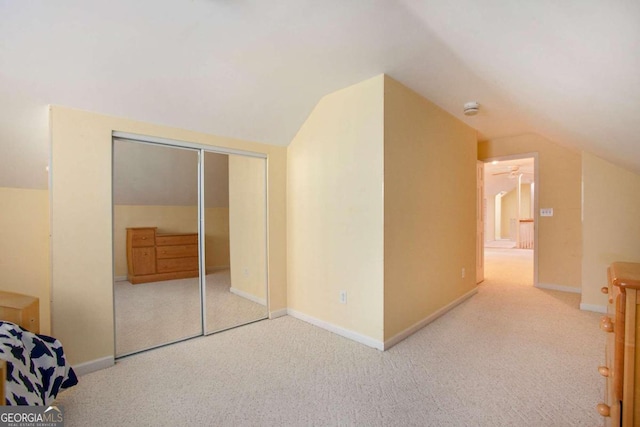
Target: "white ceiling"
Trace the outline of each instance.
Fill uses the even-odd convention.
[[[535,181],[534,168],[534,158],[521,158],[523,159],[502,160],[495,163],[489,162],[484,164],[484,189],[485,198],[490,198],[501,192],[509,192],[517,187],[518,180],[518,176],[522,175],[520,183],[524,184],[528,184]]]
[[[564,145],[585,149],[640,173],[640,121],[634,116],[640,109],[640,3],[636,0],[539,0],[535,1],[477,0],[273,0],[91,0],[36,0],[32,1],[0,0],[0,186],[45,188],[48,141],[47,104],[57,104],[203,132],[287,146],[321,96],[381,73],[389,74],[478,130],[482,139],[535,132]],[[473,99],[481,103],[481,114],[470,118],[462,115],[462,104]]]

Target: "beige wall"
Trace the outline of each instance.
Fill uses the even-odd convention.
[[[30,295],[39,298],[40,312],[40,332],[44,334],[50,334],[50,296],[49,285],[50,281],[49,258],[49,192],[45,190],[10,188],[0,188],[0,199],[2,203],[2,211],[0,215],[0,290]]]
[[[328,95],[321,99],[288,147],[287,221],[288,263],[288,298],[289,308],[319,320],[354,332],[379,342],[383,340],[383,93],[384,77],[381,75]],[[339,293],[343,290],[347,292],[347,304],[339,303]]]
[[[583,281],[582,304],[606,307],[606,297],[599,289],[607,283],[606,268],[613,261],[640,262],[640,176],[588,153],[582,153],[584,203],[583,208],[583,249],[582,272]]]
[[[495,206],[496,204],[496,195],[491,195],[489,196],[485,195],[485,204],[486,214],[484,224],[484,241],[489,242],[495,240],[497,214]]]
[[[64,344],[70,360],[74,364],[112,357],[114,353],[112,230],[112,131],[120,131],[167,138],[213,146],[224,147],[261,153],[268,155],[269,226],[269,264],[270,310],[278,310],[286,307],[286,193],[286,148],[237,140],[118,118],[53,105],[50,110],[52,149],[51,215],[52,231],[52,331]]]
[[[266,241],[265,218],[265,161],[261,159],[229,155],[229,228],[232,238],[230,246],[231,290],[244,296],[255,297],[254,301],[266,302],[266,291],[265,274],[266,262],[265,245]]]
[[[207,271],[224,268],[230,267],[230,240],[229,217],[229,208],[205,208],[205,258]]]
[[[386,77],[384,88],[384,337],[388,340],[475,288],[476,198],[476,131],[390,77]],[[461,268],[466,268],[465,278],[461,278]]]
[[[515,237],[516,230],[511,231],[511,219],[515,219],[518,218],[518,199],[517,184],[515,189],[510,191],[501,198],[501,237],[505,239],[510,239],[512,232]],[[520,209],[520,215],[519,219],[527,219],[531,218],[531,188],[530,184],[521,184]]]
[[[503,239],[510,239],[513,237],[511,231],[511,219],[517,217],[517,190],[515,189],[503,195],[501,199],[500,236]]]
[[[478,144],[478,159],[483,160],[496,157],[538,152],[539,172],[538,182],[539,208],[554,208],[554,217],[538,217],[538,284],[544,284],[580,288],[582,281],[582,241],[581,218],[581,155],[578,151],[560,146],[536,134],[527,134],[483,141]]]

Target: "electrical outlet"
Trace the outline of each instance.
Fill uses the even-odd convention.
[[[461,270],[461,277],[464,278],[465,278],[465,270],[464,266]]]
[[[347,291],[343,290],[339,292],[339,302],[343,304],[346,304],[347,302]]]
[[[552,217],[553,215],[553,208],[543,208],[541,209],[540,210],[540,216],[545,217]]]
[[[250,273],[249,269],[247,268],[243,268],[243,271],[244,277],[249,277]]]

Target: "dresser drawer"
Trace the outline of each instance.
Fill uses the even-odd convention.
[[[161,259],[157,260],[157,273],[163,273],[185,271],[198,270],[199,267],[198,262],[198,256],[194,257],[176,258],[165,259]]]
[[[142,228],[140,229],[129,229],[129,237],[131,241],[131,247],[147,247],[155,245],[155,228]]]
[[[620,427],[632,427],[640,425],[640,353],[636,352],[636,343],[640,341],[640,273],[640,263],[622,263],[616,262],[611,264],[608,270],[608,286],[601,289],[603,293],[607,294],[608,304],[607,315],[602,317],[600,325],[601,329],[607,332],[605,365],[598,368],[599,372],[607,378],[605,397],[605,401],[597,405],[598,412],[605,417],[605,426]]]
[[[156,267],[156,262],[155,251],[153,247],[140,247],[131,249],[132,255],[132,263],[131,267],[133,275],[144,275],[151,274],[155,273]]]
[[[192,245],[165,246],[156,246],[156,255],[157,259],[177,258],[194,257],[198,257],[198,245]]]
[[[159,246],[186,245],[198,245],[198,234],[173,234],[171,235],[156,235],[156,244]]]
[[[0,292],[0,320],[2,320],[14,323],[34,333],[39,333],[39,299],[35,297],[15,293],[5,292]]]
[[[608,334],[607,336],[605,352],[605,364],[597,370],[605,377],[605,392],[604,401],[609,408],[610,415],[606,419],[606,425],[611,426],[619,426],[620,420],[620,415],[621,397],[616,395],[616,379],[622,374],[615,371],[615,339],[614,334]]]
[[[134,284],[145,283],[191,277],[197,277],[199,273],[199,250],[197,233],[175,233],[157,234],[157,227],[134,227],[127,229],[127,260],[128,272],[127,277],[130,283]]]

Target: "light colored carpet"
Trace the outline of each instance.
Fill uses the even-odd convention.
[[[65,426],[140,426],[144,425],[251,426],[357,425],[374,426],[597,426],[603,421],[594,408],[603,395],[604,381],[596,371],[604,352],[604,334],[598,330],[599,314],[579,311],[579,295],[532,288],[531,283],[531,251],[495,249],[486,252],[486,279],[475,296],[386,352],[375,350],[289,317],[255,323],[207,337],[198,338],[123,359],[113,367],[81,377],[79,385],[60,394],[57,403],[65,407]]]
[[[116,355],[122,355],[166,343],[201,334],[202,330],[200,314],[200,292],[197,278],[191,278],[131,285],[128,281],[116,282],[114,291],[115,295]],[[268,313],[266,307],[230,292],[230,277],[229,270],[220,270],[206,276],[206,318],[207,333],[225,329],[267,317]]]
[[[501,248],[505,249],[514,248],[516,247],[516,242],[511,240],[492,240],[494,241],[489,241],[485,242],[484,247],[487,248]]]

